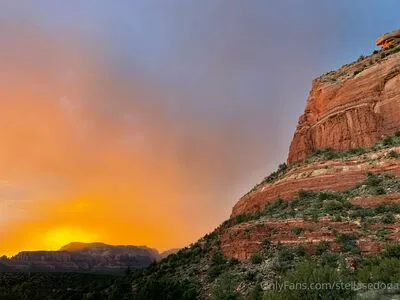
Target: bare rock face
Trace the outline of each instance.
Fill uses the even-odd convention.
[[[387,48],[394,43],[400,39],[400,28],[389,33],[384,34],[377,39],[376,41],[376,45],[378,46],[382,46],[383,48]]]
[[[304,113],[300,118],[289,151],[288,164],[303,160],[311,153],[324,148],[331,148],[335,150],[344,150],[359,147],[369,147],[384,136],[392,134],[400,128],[400,52],[400,45],[395,47],[381,51],[365,58],[361,58],[355,63],[344,66],[335,72],[331,72],[314,80]]]

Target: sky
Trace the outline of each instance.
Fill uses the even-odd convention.
[[[400,3],[396,1],[341,0],[337,1],[198,0],[68,1],[54,0],[22,1],[0,0],[0,254],[12,255],[21,250],[54,250],[71,241],[145,245],[162,250],[185,246],[195,241],[228,218],[232,207],[244,193],[286,160],[288,149],[298,119],[304,108],[312,79],[374,50],[377,36],[400,27]]]

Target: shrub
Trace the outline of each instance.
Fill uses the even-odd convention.
[[[334,216],[334,221],[337,222],[342,222],[343,220],[342,216],[338,214]]]
[[[318,284],[326,288],[320,289],[310,288],[304,289],[300,288],[284,289],[281,293],[284,297],[280,299],[319,299],[323,300],[338,299],[349,299],[354,296],[355,292],[349,289],[333,288],[328,287],[335,282],[350,283],[352,278],[348,276],[346,272],[342,272],[330,267],[324,266],[318,266],[315,262],[307,261],[298,264],[289,272],[283,276],[282,281],[296,287],[296,284],[305,284],[309,287]]]
[[[341,211],[343,208],[343,203],[337,200],[327,200],[326,202],[325,200],[323,205],[326,213],[333,213],[339,211]]]
[[[373,173],[369,172],[367,173],[367,177],[364,181],[363,184],[370,186],[377,186],[382,182],[382,178],[381,178],[377,175]]]
[[[285,163],[283,163],[278,166],[278,171],[281,172],[285,171],[287,168],[287,164]]]
[[[299,227],[295,227],[290,231],[295,235],[300,235],[303,231],[303,229]]]
[[[359,249],[357,246],[356,241],[357,243],[357,238],[355,235],[351,234],[342,234],[337,237],[337,241],[341,243],[342,245],[342,250],[345,252],[359,253],[360,250]]]
[[[237,300],[241,299],[240,295],[236,291],[236,282],[233,277],[228,274],[224,274],[217,282],[217,283],[212,292],[212,296],[211,299],[216,300]],[[175,298],[170,298],[173,299],[177,299]]]
[[[245,275],[244,279],[251,282],[255,281],[257,274],[258,273],[257,270],[249,269],[251,270],[248,270],[245,274]]]
[[[397,244],[390,244],[386,245],[385,250],[384,248],[383,254],[385,257],[389,257],[400,258],[400,244],[396,243]]]
[[[340,255],[337,253],[327,251],[329,252],[323,252],[320,258],[321,260],[321,265],[330,267],[335,268],[338,266],[338,262],[340,258]]]
[[[365,149],[361,147],[356,147],[358,148],[353,148],[346,151],[345,154],[345,155],[356,156],[361,155],[367,152],[366,151]]]
[[[329,242],[325,241],[320,241],[315,247],[315,253],[318,255],[320,255],[326,251],[329,247]]]
[[[386,212],[387,210],[387,206],[383,204],[380,204],[375,207],[375,212],[376,214],[380,214]]]
[[[260,285],[258,283],[250,292],[247,299],[250,300],[262,300],[263,292],[263,291]]]
[[[149,299],[196,299],[198,295],[198,286],[197,282],[187,280],[179,281],[172,280],[165,277],[155,278],[146,280],[144,284],[139,286],[139,289],[136,291],[134,299],[142,300]],[[115,294],[111,296],[111,299],[122,299],[122,297],[123,296],[119,294],[111,293]],[[131,291],[131,286],[129,283],[128,287]],[[132,299],[130,298],[123,298],[124,299]]]
[[[308,199],[306,198],[310,198],[315,194],[311,191],[308,191],[306,190],[300,189],[297,193],[298,198],[301,200]]]
[[[265,300],[285,300],[289,299],[285,294],[280,292],[281,291],[272,291],[272,292],[265,293],[262,299]]]
[[[342,152],[334,151],[334,150],[330,148],[326,148],[324,149],[320,149],[316,151],[308,157],[308,161],[309,161],[315,158],[319,158],[325,160],[329,160],[339,158],[342,156]]]
[[[254,255],[253,253],[250,257],[250,259],[251,263],[255,264],[259,264],[262,263],[262,258],[260,254],[256,253]]]
[[[376,186],[373,190],[373,193],[376,195],[382,195],[386,194],[386,191],[384,187],[380,186],[377,187]]]
[[[294,259],[296,255],[295,250],[294,248],[285,246],[278,244],[277,248],[276,263],[275,269],[279,272],[282,272],[288,269],[292,266],[293,262]]]
[[[398,151],[392,150],[389,153],[388,151],[387,158],[392,159],[396,159],[400,158],[400,153],[396,152]]]
[[[361,268],[357,273],[357,278],[365,282],[376,282],[391,283],[395,283],[399,282],[400,278],[400,260],[397,258],[390,257],[392,258],[383,258],[376,264],[367,265]]]
[[[298,245],[293,247],[293,254],[294,252],[295,256],[302,257],[306,255],[306,253],[305,249],[302,245]]]
[[[396,220],[395,216],[391,213],[386,213],[381,219],[382,223],[387,224],[392,224],[396,222]]]
[[[263,247],[268,249],[269,248],[272,246],[272,242],[270,240],[266,239],[265,239],[262,241]]]
[[[231,259],[230,259],[228,264],[230,265],[228,266],[234,266],[239,264],[240,263],[238,259],[234,258],[233,258]]]
[[[268,204],[266,204],[265,209],[266,210],[270,212],[274,211],[275,209],[280,208],[281,204],[282,206],[283,200],[281,198],[277,198],[276,200]]]
[[[317,212],[313,212],[311,216],[311,221],[314,222],[318,222],[319,220],[319,216]]]
[[[222,274],[225,269],[225,267],[220,265],[213,265],[215,266],[210,266],[208,270],[207,271],[207,276],[209,281],[212,281],[216,279],[216,278]]]
[[[369,208],[356,207],[351,213],[350,215],[352,218],[356,218],[359,217],[363,218],[376,215],[375,214],[375,211],[373,209]]]
[[[210,266],[207,272],[208,278],[211,282],[212,281],[216,278],[226,269],[227,265],[227,261],[223,254],[219,251],[216,251],[212,257]]]
[[[394,144],[394,140],[392,136],[387,136],[383,139],[382,144],[385,146],[393,146]]]
[[[318,193],[318,199],[322,201],[324,200],[341,199],[341,198],[340,194],[330,191],[322,191]]]

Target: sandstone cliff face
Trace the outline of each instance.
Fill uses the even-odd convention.
[[[287,199],[293,199],[299,190],[322,191],[320,190],[343,191],[353,186],[365,178],[366,172],[373,172],[377,173],[384,172],[389,172],[396,176],[400,176],[400,160],[389,160],[385,158],[390,151],[400,152],[400,147],[395,147],[354,157],[345,160],[341,159],[337,159],[326,161],[317,161],[291,168],[282,178],[270,184],[266,183],[241,198],[232,209],[232,216],[243,214],[251,213],[262,210],[266,204],[278,198]]]
[[[330,148],[337,150],[343,150],[353,148],[370,146],[385,135],[389,135],[400,128],[400,53],[395,49],[384,50],[349,65],[344,66],[335,72],[331,72],[314,80],[304,113],[300,118],[289,152],[288,163],[290,165],[297,161],[303,160],[311,153],[319,149]]]
[[[221,227],[220,233],[220,247],[225,256],[243,261],[248,260],[252,254],[261,252],[265,247],[264,241],[274,244],[291,245],[301,245],[310,254],[314,254],[317,244],[323,241],[329,244],[329,251],[341,252],[342,248],[338,243],[337,235],[357,235],[356,245],[362,254],[366,255],[379,253],[388,241],[398,241],[400,237],[399,211],[393,207],[399,207],[400,201],[400,147],[392,147],[383,150],[354,157],[348,160],[338,159],[327,161],[318,161],[294,168],[285,174],[283,178],[274,183],[261,186],[240,200],[234,208],[232,217],[233,223]],[[334,217],[338,210],[324,211],[320,196],[314,198],[306,194],[312,192],[321,192],[331,196],[336,194],[326,190],[342,193],[342,197],[347,199],[349,206],[339,208],[344,212],[343,218]],[[387,185],[380,181],[365,181],[370,175],[367,174],[384,174],[390,178],[396,178],[394,185]],[[382,213],[378,208],[391,207],[385,211],[395,212],[393,219],[384,221]],[[304,202],[293,206],[293,202],[300,201],[298,192],[304,190],[305,198]],[[273,213],[268,213],[270,207],[275,205],[280,203]],[[388,159],[388,153],[397,153],[395,158]],[[374,187],[372,194],[366,188],[368,184]],[[361,194],[350,192],[353,188],[360,189]],[[310,218],[310,211],[314,212],[318,217]],[[285,210],[290,212],[293,216],[285,214]],[[371,218],[366,223],[364,218]],[[317,204],[318,208],[312,208]]]
[[[337,241],[335,232],[339,232],[342,234],[357,234],[358,238],[357,244],[362,254],[377,254],[383,247],[384,243],[376,238],[363,232],[360,225],[353,221],[348,221],[336,222],[332,216],[320,217],[318,222],[307,221],[301,218],[297,218],[282,220],[277,219],[261,220],[240,224],[227,229],[221,234],[221,251],[228,257],[235,258],[241,261],[248,260],[252,254],[256,253],[262,250],[264,246],[263,241],[267,240],[274,244],[293,245],[302,245],[309,254],[314,254],[315,246],[322,241],[329,242],[329,250],[338,252],[342,249]],[[369,226],[369,229],[380,230],[390,230],[394,232],[387,235],[386,239],[397,240],[399,235],[400,225],[396,224],[385,225],[383,224],[377,224]],[[303,232],[300,236],[293,233],[293,229],[301,229]]]
[[[324,191],[343,192],[356,187],[365,180],[367,173],[400,176],[400,135],[395,134],[396,143],[381,143],[375,147],[341,156],[324,158],[308,158],[316,151],[330,148],[333,152],[359,148],[365,149],[400,130],[400,43],[392,47],[375,53],[367,57],[361,57],[358,61],[326,74],[314,80],[304,113],[300,118],[289,150],[288,168],[277,172],[272,179],[268,178],[239,200],[233,208],[231,218],[234,225],[223,228],[220,233],[221,250],[226,256],[245,261],[254,253],[259,253],[264,248],[263,241],[275,244],[302,245],[311,255],[316,245],[322,241],[329,243],[330,251],[342,251],[337,241],[337,234],[355,234],[357,238],[356,245],[363,254],[372,254],[380,252],[386,241],[398,241],[400,237],[400,224],[395,219],[391,220],[392,224],[387,224],[377,217],[376,207],[384,205],[392,206],[400,203],[400,190],[381,190],[385,195],[366,195],[349,198],[349,205],[355,207],[364,213],[370,211],[373,224],[367,224],[348,210],[343,220],[338,220],[331,214],[323,214],[311,221],[307,215],[300,217],[275,217],[267,214],[266,204],[285,202],[290,208],[292,199],[299,199],[300,190],[316,192]],[[305,209],[310,209],[314,204],[311,200],[301,207],[289,209],[295,215]],[[302,234],[293,234],[294,229]],[[378,236],[384,232],[386,236]]]

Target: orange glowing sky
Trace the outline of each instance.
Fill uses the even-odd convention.
[[[0,32],[8,38],[9,43],[3,47],[1,56],[0,91],[1,106],[0,113],[0,164],[1,221],[0,236],[1,254],[12,255],[21,250],[57,249],[71,241],[93,242],[98,241],[113,244],[148,245],[162,250],[186,245],[213,228],[228,210],[217,212],[211,219],[205,218],[206,212],[214,209],[211,201],[199,201],[204,197],[215,197],[215,187],[230,167],[222,166],[216,153],[226,141],[224,129],[216,132],[203,123],[188,132],[163,102],[172,93],[170,89],[137,77],[133,74],[118,74],[104,59],[93,46],[73,35],[65,34],[62,38],[37,28],[11,23],[13,30]],[[206,141],[213,146],[208,149],[198,147]],[[214,164],[214,171],[208,175],[209,164]]]
[[[352,60],[371,49],[375,37],[396,27],[398,16],[396,8],[374,16],[374,22],[365,14],[359,14],[360,8],[367,9],[373,4],[341,2],[349,8],[333,3],[286,1],[190,1],[170,0],[106,1],[98,0],[76,1],[7,1],[0,1],[0,254],[12,255],[21,250],[56,249],[71,241],[145,245],[163,250],[185,246],[212,230],[229,216],[231,208],[239,197],[286,159],[288,145],[307,96],[311,78]],[[371,24],[375,24],[366,37],[361,34]]]

